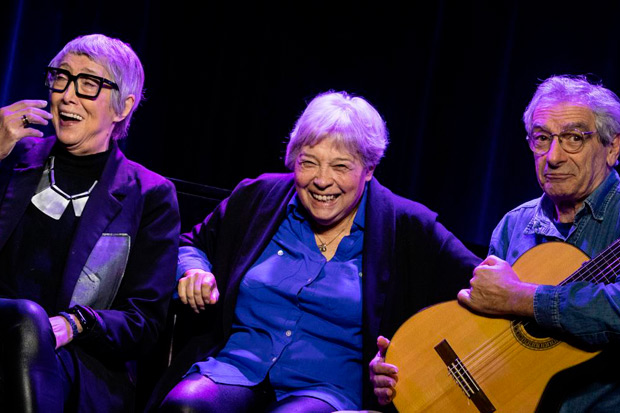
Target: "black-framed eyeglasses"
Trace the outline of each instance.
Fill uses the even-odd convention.
[[[597,131],[583,131],[574,130],[570,131],[565,131],[558,134],[553,134],[543,131],[539,131],[528,134],[527,139],[530,149],[535,153],[541,155],[547,153],[549,150],[554,137],[557,137],[560,145],[565,152],[570,153],[576,153],[582,150],[586,140],[590,138]]]
[[[91,74],[81,73],[73,75],[67,70],[59,68],[47,67],[46,72],[45,84],[52,92],[65,92],[71,82],[74,82],[76,96],[93,100],[97,98],[104,87],[117,90],[119,89],[117,84],[105,78],[97,76]]]

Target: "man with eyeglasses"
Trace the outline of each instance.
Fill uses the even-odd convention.
[[[560,373],[549,383],[538,406],[539,411],[617,411],[620,405],[619,357],[613,349],[620,341],[620,282],[605,284],[601,282],[568,282],[558,286],[523,283],[511,267],[527,251],[542,243],[558,241],[574,245],[593,258],[620,237],[620,178],[615,169],[620,149],[620,101],[616,94],[600,85],[592,84],[585,77],[555,76],[541,82],[523,117],[527,133],[527,142],[533,153],[538,181],[543,191],[542,196],[519,206],[505,215],[492,234],[488,256],[475,270],[468,289],[462,290],[458,295],[459,301],[477,312],[492,315],[519,316],[535,320],[537,324],[577,345],[596,350],[609,349],[585,363]],[[386,340],[379,343],[380,351],[371,365],[371,375],[379,401],[387,404],[394,396],[394,386],[397,378],[396,367],[385,363],[382,354],[390,343]],[[605,264],[613,267],[619,262]],[[543,256],[540,267],[546,264]]]
[[[479,312],[494,315],[513,315],[533,318],[537,324],[580,346],[596,350],[608,350],[586,363],[557,375],[547,388],[539,405],[542,411],[616,411],[620,405],[620,380],[616,370],[620,364],[613,348],[620,342],[620,282],[606,284],[596,280],[600,275],[592,274],[592,281],[568,282],[557,286],[523,283],[512,269],[514,262],[530,249],[545,242],[560,241],[574,245],[593,258],[620,237],[620,179],[615,169],[620,149],[620,102],[616,94],[600,85],[593,84],[583,77],[554,76],[540,84],[523,117],[527,132],[527,141],[534,155],[538,182],[544,192],[542,197],[525,203],[506,214],[492,234],[488,258],[475,269],[470,288],[460,292],[458,296],[460,302]],[[610,262],[604,266],[617,264]]]

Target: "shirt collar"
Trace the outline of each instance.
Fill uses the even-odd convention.
[[[615,191],[612,189],[617,188],[620,178],[616,170],[612,170],[606,179],[588,196],[584,202],[584,206],[577,212],[576,221],[589,212],[595,220],[602,221],[606,211]],[[524,230],[524,234],[539,234],[564,239],[553,223],[555,208],[553,203],[547,195],[543,194],[536,208],[534,215]]]
[[[588,207],[593,217],[597,220],[602,221],[614,193],[613,189],[616,188],[620,181],[620,177],[614,168],[603,182],[593,193],[588,196],[584,202]],[[582,213],[581,209],[578,214]]]
[[[365,185],[364,191],[360,200],[357,212],[353,222],[353,226],[352,231],[356,227],[363,230],[365,225],[365,212],[367,199],[368,187],[368,182]],[[296,192],[287,205],[287,214],[292,216],[301,221],[307,220],[307,213],[299,200]]]

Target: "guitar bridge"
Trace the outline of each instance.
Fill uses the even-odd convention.
[[[448,372],[467,397],[473,402],[480,412],[484,413],[488,413],[496,411],[496,409],[483,391],[479,386],[446,340],[444,339],[434,348],[448,368]]]

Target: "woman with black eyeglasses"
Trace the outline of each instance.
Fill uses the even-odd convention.
[[[100,412],[134,411],[135,359],[147,351],[162,326],[174,282],[179,223],[177,202],[173,185],[164,178],[125,158],[118,147],[117,140],[126,136],[131,117],[142,97],[144,74],[140,61],[129,45],[103,35],[90,35],[77,38],[68,43],[52,61],[46,71],[45,85],[50,89],[48,113],[46,101],[25,100],[0,109],[0,407],[9,411],[77,411]],[[44,138],[36,126],[48,124],[51,119],[57,136]]]

